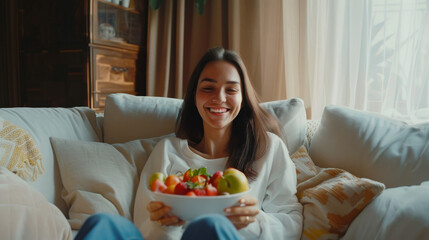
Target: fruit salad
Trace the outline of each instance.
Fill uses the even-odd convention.
[[[197,169],[189,169],[183,174],[169,175],[167,176],[161,172],[157,172],[151,175],[149,179],[149,186],[150,191],[172,194],[189,196],[193,197],[200,196],[213,196],[238,193],[247,191],[249,188],[247,177],[240,171],[234,168],[228,168],[224,171],[217,171],[212,175],[207,173],[207,169],[205,167]]]

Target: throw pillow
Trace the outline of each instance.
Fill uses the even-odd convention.
[[[30,134],[18,126],[0,117],[0,165],[5,167],[25,180],[35,181],[39,175],[44,173],[45,169],[42,162],[42,156],[36,144]]]
[[[97,124],[95,111],[87,107],[59,108],[43,108],[21,107],[18,108],[0,108],[0,116],[4,119],[17,125],[31,135],[34,141],[37,145],[43,157],[43,165],[46,170],[43,175],[40,175],[35,182],[29,182],[29,185],[41,192],[49,202],[54,203],[66,216],[68,209],[61,197],[62,184],[60,182],[60,177],[58,167],[54,160],[54,153],[49,138],[51,137],[64,138],[73,140],[92,141],[102,141],[102,133],[101,129]]]
[[[377,196],[385,189],[383,184],[369,179],[359,178],[341,169],[333,168],[320,168],[314,165],[304,146],[290,157],[296,166],[297,176],[297,195],[298,199],[303,206],[303,213],[304,219],[302,236],[301,239],[337,239],[344,235],[348,227],[356,216]]]
[[[137,140],[121,144],[115,144],[111,145],[106,143],[77,141],[54,138],[50,138],[58,164],[61,178],[64,188],[62,192],[62,197],[69,208],[69,223],[73,229],[79,229],[85,220],[94,213],[103,212],[118,214],[132,220],[135,194],[138,186],[141,171],[149,155],[156,144],[162,137],[149,139]]]
[[[1,239],[72,239],[72,233],[69,225],[65,217],[59,209],[54,205],[48,202],[42,194],[33,188],[26,182],[14,174],[4,167],[0,166],[0,227]]]
[[[429,180],[429,122],[412,125],[373,113],[355,110],[344,107],[334,106],[327,106],[324,110],[320,125],[312,140],[309,152],[317,166],[324,167],[337,167],[345,170],[357,176],[368,178],[384,183],[388,188],[392,187],[412,185],[416,185]]]

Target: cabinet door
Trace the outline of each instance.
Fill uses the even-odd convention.
[[[92,43],[120,48],[125,48],[131,50],[137,50],[142,44],[142,34],[144,26],[142,16],[144,8],[143,7],[143,1],[131,1],[131,5],[129,1],[121,0],[123,1],[115,0],[111,1],[101,0],[92,0],[92,9],[93,15],[91,25]],[[128,1],[128,5],[124,3]]]
[[[137,54],[136,52],[123,50],[119,51],[115,49],[97,46],[91,46],[92,63],[91,70],[92,74],[91,91],[91,107],[96,110],[100,111],[104,109],[105,99],[108,94],[115,93],[122,93],[135,94],[135,78]]]

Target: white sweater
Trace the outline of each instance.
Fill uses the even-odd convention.
[[[250,224],[239,231],[244,239],[300,239],[302,224],[302,206],[298,201],[296,195],[296,172],[295,167],[289,156],[287,148],[280,138],[269,132],[269,149],[263,157],[255,162],[254,168],[258,173],[256,180],[250,182],[251,190],[250,194],[258,199],[258,206],[261,211],[256,218],[256,222]],[[142,172],[135,201],[134,214],[134,222],[141,232],[145,239],[180,239],[185,227],[165,227],[149,219],[149,213],[146,209],[147,204],[152,200],[148,186],[148,178],[155,172],[162,172],[168,175],[180,172],[184,173],[189,168],[195,169],[206,166],[208,173],[213,173],[219,170],[225,170],[227,158],[211,159],[206,159],[191,151],[186,140],[170,137],[159,142],[151,154]]]

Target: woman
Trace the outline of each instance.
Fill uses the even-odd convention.
[[[151,200],[149,188],[140,186],[148,186],[148,177],[155,172],[163,172],[167,175],[185,171],[190,168],[194,169],[204,167],[212,173],[232,166],[244,172],[250,181],[251,193],[239,201],[239,205],[225,209],[226,216],[222,221],[235,227],[244,239],[300,239],[302,223],[302,207],[296,199],[296,172],[285,145],[278,136],[279,128],[275,120],[260,107],[256,93],[252,87],[242,60],[236,53],[218,47],[209,50],[198,63],[191,77],[183,105],[176,124],[176,137],[167,138],[157,144],[143,169],[134,207],[134,222],[146,239],[177,239],[182,236],[185,222],[177,217],[170,214],[171,208],[160,202],[155,202]]]

